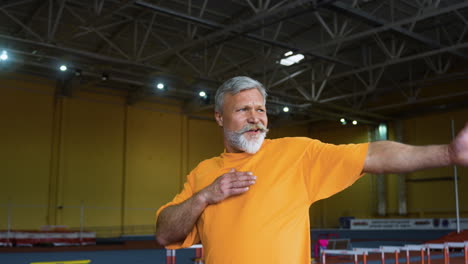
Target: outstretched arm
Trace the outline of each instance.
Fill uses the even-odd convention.
[[[468,123],[458,134],[454,140],[450,144],[446,145],[414,146],[399,143],[390,141],[380,141],[370,143],[363,170],[363,173],[405,173],[423,169],[447,166],[452,165],[468,166]]]
[[[205,208],[210,205],[218,203],[232,196],[239,195],[248,191],[250,186],[255,183],[256,177],[250,172],[239,172],[232,169],[228,173],[224,174],[219,177],[211,184],[195,194],[190,198],[179,204],[167,207],[161,211],[157,220],[156,233],[156,239],[160,244],[165,246],[172,243],[183,241],[193,228],[197,220]]]

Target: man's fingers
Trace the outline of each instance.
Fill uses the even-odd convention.
[[[245,187],[241,188],[234,188],[230,190],[230,196],[238,195],[246,192],[249,190],[249,187]]]
[[[255,177],[252,172],[240,172],[238,171],[234,172],[228,172],[221,177],[229,179],[230,181],[245,180],[254,180],[256,179],[256,175]]]
[[[222,175],[211,185],[212,187],[210,192],[213,196],[212,197],[213,203],[217,203],[231,196],[239,195],[248,191],[250,186],[256,183],[256,176],[254,176],[252,172],[238,171],[234,169],[230,169],[229,172]]]
[[[251,180],[255,181],[256,180],[256,176],[250,175],[245,175],[241,176],[231,177],[230,176],[229,181],[233,182],[240,181],[253,181]]]
[[[231,183],[231,188],[242,188],[250,186],[256,183],[255,182],[254,180],[245,180],[243,181],[235,181]]]

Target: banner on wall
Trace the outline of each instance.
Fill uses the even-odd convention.
[[[96,233],[87,231],[83,232],[75,231],[8,231],[0,230],[0,246],[32,246],[39,245],[68,246],[88,245],[92,245],[96,244]]]
[[[457,227],[456,218],[420,218],[416,219],[350,219],[350,229],[372,230],[373,229],[456,229]],[[468,218],[460,218],[460,229],[468,229]]]

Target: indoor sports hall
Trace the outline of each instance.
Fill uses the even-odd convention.
[[[310,264],[468,264],[468,0],[54,0],[0,0],[0,264]]]

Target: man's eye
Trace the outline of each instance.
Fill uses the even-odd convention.
[[[261,112],[265,112],[265,110],[263,109],[258,109],[257,111]]]

